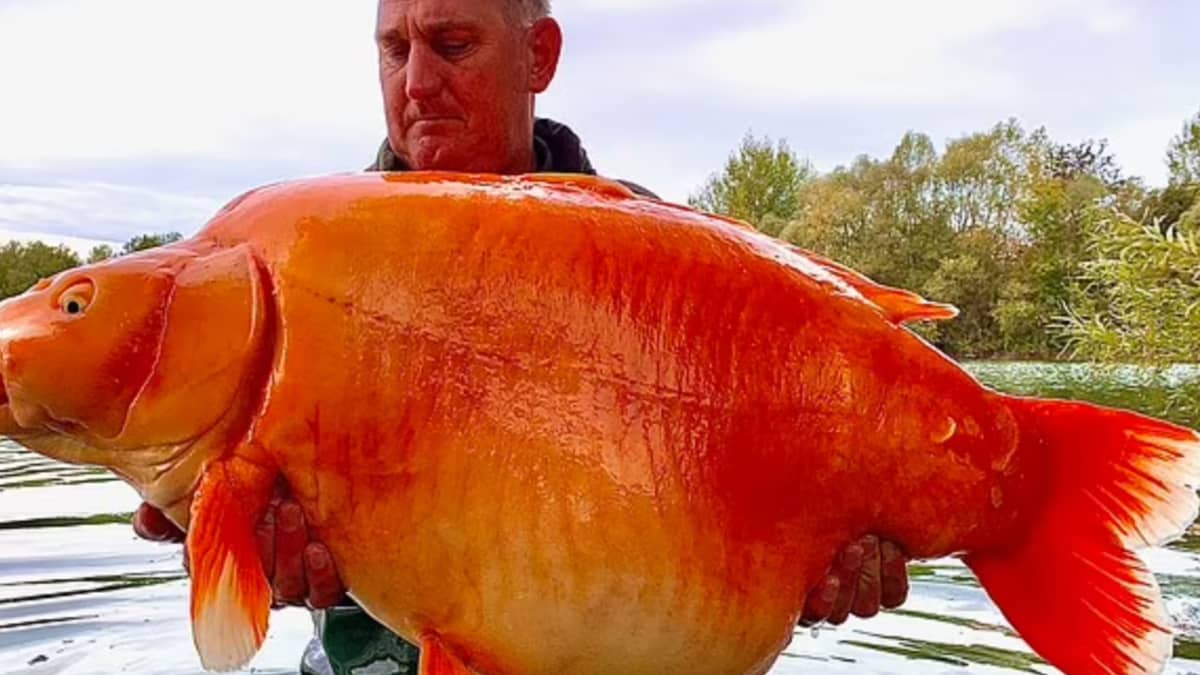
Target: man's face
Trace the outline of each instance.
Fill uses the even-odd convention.
[[[394,151],[414,169],[504,173],[529,171],[532,142],[533,95],[547,86],[556,66],[561,39],[549,18],[531,30],[509,14],[506,0],[380,0],[377,29],[380,75],[390,143]]]

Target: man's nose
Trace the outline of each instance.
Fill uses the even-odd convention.
[[[441,70],[442,64],[440,59],[431,49],[424,45],[416,44],[411,46],[405,74],[405,82],[407,98],[411,100],[426,100],[435,96],[441,88],[442,77]]]

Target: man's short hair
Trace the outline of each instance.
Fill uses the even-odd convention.
[[[532,23],[532,22],[550,15],[550,0],[506,0],[514,11],[520,22],[525,23]]]

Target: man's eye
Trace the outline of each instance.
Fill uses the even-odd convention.
[[[452,58],[464,56],[470,49],[471,43],[463,41],[451,41],[449,42],[444,42],[439,45],[438,51],[445,57]]]
[[[410,43],[405,42],[401,43],[394,43],[386,45],[384,50],[390,59],[397,61],[402,61],[406,60],[410,49],[409,44]]]

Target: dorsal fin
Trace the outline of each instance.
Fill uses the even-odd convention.
[[[789,246],[793,252],[804,257],[852,287],[882,310],[889,320],[897,324],[926,320],[930,321],[954,319],[960,311],[952,305],[932,302],[912,292],[879,284],[859,273],[820,255],[795,246]]]
[[[959,312],[957,308],[948,304],[931,302],[912,292],[882,285],[857,272],[821,255],[765,234],[747,222],[721,214],[703,213],[705,215],[754,234],[767,237],[772,241],[786,247],[793,253],[816,265],[841,281],[850,286],[882,311],[887,319],[898,325],[919,321],[949,320],[955,318]],[[680,206],[681,210],[689,208]]]

